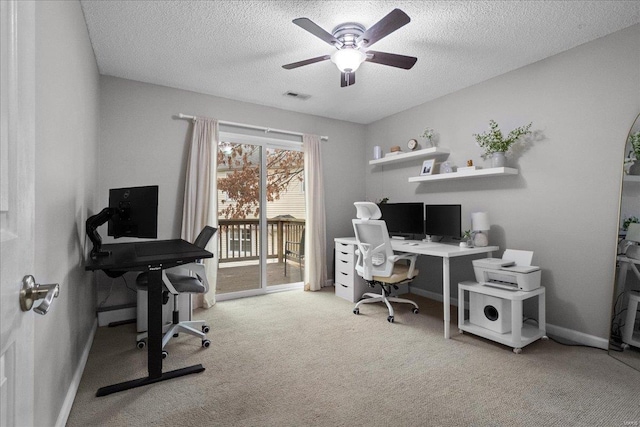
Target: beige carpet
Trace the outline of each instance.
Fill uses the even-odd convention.
[[[210,323],[212,347],[202,350],[198,339],[182,335],[169,344],[165,371],[202,362],[205,372],[99,398],[94,396],[98,387],[143,376],[146,372],[146,350],[136,350],[134,324],[98,330],[69,420],[68,426],[106,425],[113,426],[469,426],[611,426],[640,425],[640,374],[598,349],[563,346],[552,341],[538,341],[524,348],[523,354],[515,355],[510,348],[467,334],[459,335],[454,326],[452,340],[443,340],[441,304],[411,295],[422,308],[417,316],[405,305],[398,306],[395,325],[386,322],[386,308],[380,304],[362,306],[360,316],[352,314],[352,304],[333,295],[333,287],[317,293],[294,291],[218,303],[214,308],[196,314]]]

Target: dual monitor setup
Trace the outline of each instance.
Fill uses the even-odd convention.
[[[462,236],[461,223],[461,205],[445,205],[425,204],[417,202],[411,203],[383,203],[379,205],[382,215],[381,219],[385,221],[389,234],[393,237],[402,237],[412,239],[417,239],[426,236],[432,238],[438,237],[442,239],[458,239]]]
[[[108,235],[116,238],[125,237],[148,238],[157,238],[158,208],[158,186],[152,186],[134,187],[113,189],[109,190],[109,205],[97,214],[88,218],[86,222],[86,231],[93,245],[90,255],[93,260],[110,254],[102,249],[102,240],[97,231],[98,227],[108,221]]]

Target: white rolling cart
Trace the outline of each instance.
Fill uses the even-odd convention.
[[[461,334],[465,331],[497,342],[513,348],[513,352],[517,354],[521,353],[523,347],[539,339],[546,339],[545,296],[545,290],[542,286],[532,291],[508,290],[487,286],[471,281],[458,283],[458,326]],[[471,300],[471,294],[477,294],[477,296],[485,296],[504,303],[501,312],[489,310],[487,322],[497,321],[500,316],[509,320],[507,332],[501,333],[499,327],[488,328],[480,325],[478,321],[472,324],[471,319],[465,319],[465,292],[468,292]],[[523,301],[538,296],[538,325],[523,324]],[[484,316],[486,312],[480,314]]]

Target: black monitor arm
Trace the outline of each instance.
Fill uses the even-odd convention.
[[[102,241],[101,237],[97,231],[97,228],[105,223],[115,215],[119,213],[119,209],[115,208],[106,207],[99,213],[90,217],[86,221],[86,232],[93,245],[90,255],[92,259],[96,259],[96,258],[109,255],[109,251],[101,251]]]

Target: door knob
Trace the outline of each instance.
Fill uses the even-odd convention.
[[[37,314],[45,315],[48,311],[53,300],[55,298],[59,295],[59,284],[50,284],[42,285],[36,283],[34,277],[31,275],[26,275],[22,281],[22,288],[20,292],[20,304],[22,311],[29,311],[35,302],[40,299],[44,299],[34,310]]]

